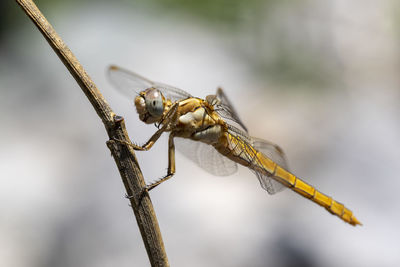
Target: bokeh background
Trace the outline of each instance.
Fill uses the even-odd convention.
[[[398,1],[385,0],[261,1],[222,0],[190,1],[177,0],[59,1],[40,0],[36,3],[92,77],[116,113],[125,117],[130,136],[138,143],[146,141],[156,129],[139,122],[131,99],[124,97],[110,85],[105,74],[108,64],[118,64],[152,79],[179,87],[199,97],[214,93],[218,85],[223,87],[253,135],[275,142],[285,150],[292,171],[325,193],[346,204],[365,225],[356,228],[347,225],[318,206],[288,190],[271,197],[262,190],[253,174],[243,167],[231,177],[213,177],[178,153],[176,176],[151,192],[170,262],[175,266],[400,266],[400,193],[400,169],[399,10]],[[1,1],[0,32],[0,266],[148,266],[149,262],[133,214],[124,196],[125,192],[116,167],[105,144],[107,137],[101,122],[76,83],[35,27],[14,1]],[[136,153],[147,182],[163,176],[167,166],[167,139],[164,135],[151,151]]]

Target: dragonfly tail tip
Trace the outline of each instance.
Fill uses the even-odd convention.
[[[360,225],[360,226],[364,225],[354,216],[352,216],[351,219],[350,224],[354,226]]]

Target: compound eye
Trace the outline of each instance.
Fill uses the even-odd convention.
[[[154,117],[159,117],[163,114],[164,110],[163,100],[162,97],[161,92],[157,89],[153,88],[146,90],[145,98],[146,108],[149,113]]]

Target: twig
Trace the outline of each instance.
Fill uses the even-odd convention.
[[[133,210],[152,266],[169,266],[168,261],[157,220],[151,201],[148,194],[142,194],[145,182],[133,150],[129,146],[123,145],[112,140],[118,139],[128,142],[130,140],[122,117],[116,116],[102,95],[74,55],[62,40],[34,3],[30,0],[16,0],[17,2],[34,23],[75,79],[91,103],[104,125],[110,140],[107,145],[111,152],[117,165],[128,196],[130,196],[131,205]]]

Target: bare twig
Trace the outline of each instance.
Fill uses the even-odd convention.
[[[94,83],[90,78],[79,62],[62,40],[34,3],[30,0],[17,0],[17,2],[34,23],[75,79],[89,100],[104,124],[110,140],[107,145],[111,152],[117,165],[128,195],[131,196],[130,201],[152,266],[169,266],[167,257],[155,213],[150,199],[148,194],[142,194],[145,183],[133,150],[128,146],[117,143],[111,140],[117,139],[129,142],[129,138],[122,117],[116,116]]]

